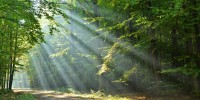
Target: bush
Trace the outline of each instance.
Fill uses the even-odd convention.
[[[1,90],[0,91],[0,95],[4,94],[13,93],[13,91],[7,89],[3,89]]]

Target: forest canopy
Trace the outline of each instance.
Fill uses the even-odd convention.
[[[27,70],[29,74],[30,84],[32,88],[50,89],[63,88],[72,88],[81,91],[99,90],[112,91],[112,90],[119,91],[142,91],[158,94],[175,93],[183,92],[199,95],[200,91],[200,4],[199,0],[59,0],[35,0],[31,1],[27,0],[0,0],[0,40],[1,44],[0,49],[0,70],[1,74],[0,79],[0,83],[1,89],[7,88],[11,89],[12,85],[13,75],[20,63],[21,57],[29,51]],[[49,20],[43,27],[40,22],[42,19]],[[37,43],[41,43],[31,49],[29,49]],[[47,31],[52,34],[46,34]]]

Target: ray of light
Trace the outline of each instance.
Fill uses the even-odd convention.
[[[81,66],[85,64],[86,64],[90,65],[92,71],[97,73],[97,71],[102,63],[102,57],[106,55],[100,48],[103,47],[111,47],[113,42],[117,42],[117,37],[113,34],[109,34],[106,36],[106,40],[105,41],[105,37],[101,37],[99,36],[105,33],[103,32],[98,31],[97,32],[98,28],[95,24],[87,24],[87,21],[83,20],[78,14],[70,12],[69,10],[65,10],[66,15],[70,17],[70,24],[62,23],[64,21],[62,17],[59,16],[55,17],[56,21],[60,24],[62,28],[59,28],[61,32],[55,33],[54,36],[47,35],[45,37],[46,43],[42,43],[40,46],[39,50],[37,50],[38,54],[31,57],[32,63],[33,61],[33,66],[32,66],[35,70],[38,81],[36,83],[40,85],[42,89],[47,89],[52,88],[52,84],[54,87],[63,86],[69,87],[73,88],[83,90],[87,89],[87,84],[84,83],[82,78],[85,76],[77,76],[77,73],[83,73],[85,69]],[[77,55],[86,54],[90,55],[94,55],[98,58],[94,60],[88,57],[85,57],[80,63],[76,64],[72,64],[70,59],[71,59],[67,54],[61,55],[63,56],[55,57],[51,58],[50,55],[54,54],[58,52],[62,49],[67,47],[68,46],[72,49],[74,49],[74,51],[69,51],[75,54],[71,55],[72,56],[77,57]],[[133,55],[135,55],[139,57],[145,61],[150,62],[150,56],[146,53],[133,47],[131,44],[127,44],[126,41],[118,41],[122,44],[121,46],[122,48],[127,49],[127,48],[131,51]],[[104,85],[111,88],[118,88],[123,86],[115,85],[117,84],[108,81],[108,80],[112,80],[105,77],[102,77],[104,81]],[[117,55],[121,57],[121,59],[127,59],[127,62],[132,65],[127,68],[122,69],[125,70],[129,69],[138,63],[134,62],[131,62],[131,57],[126,55],[120,54]],[[124,64],[120,64],[122,62],[117,62],[116,66],[118,67],[122,66],[128,66]],[[68,43],[70,43],[66,45],[58,46],[57,42],[63,42],[60,44]],[[53,71],[57,71],[58,73],[55,77],[47,78],[56,73]],[[96,85],[92,82],[87,82],[90,85]],[[57,81],[64,82],[61,84],[55,84],[59,82],[55,82]],[[70,30],[68,34],[66,30]],[[57,40],[55,40],[55,36],[57,36]],[[84,74],[88,74],[87,73],[86,70]],[[93,66],[96,70],[92,69]],[[45,25],[42,27],[46,27]]]
[[[42,65],[41,67],[42,62],[44,62],[44,60],[41,60],[40,56],[41,58],[41,55],[37,55],[32,57],[31,58],[31,62],[32,60],[34,70],[35,70],[37,75],[36,76],[37,79],[39,79],[38,82],[37,80],[35,84],[39,84],[40,85],[42,89],[48,89],[48,87],[49,89],[48,82],[44,76],[44,74],[41,74],[46,71],[44,70]]]
[[[21,72],[16,72],[14,76],[13,85],[12,87],[15,88],[25,89],[29,89],[30,88],[30,84],[27,72],[25,71],[19,71]]]
[[[80,79],[74,78],[72,78],[70,73],[74,74],[72,73],[74,72],[72,68],[71,70],[71,66],[66,62],[68,61],[61,62],[62,59],[65,59],[63,58],[58,59],[60,60],[60,61],[53,59],[52,60],[55,66],[60,73],[64,80],[65,83],[66,81],[67,85],[74,87],[74,85],[79,84],[77,83],[81,83]],[[53,52],[49,51],[53,49],[49,48],[51,46],[47,46],[46,44],[43,44],[43,46],[47,52],[51,53],[50,54]],[[83,89],[85,87],[81,84],[77,85]],[[68,73],[67,74],[65,70],[67,70]],[[67,67],[67,69],[65,68],[63,67]]]

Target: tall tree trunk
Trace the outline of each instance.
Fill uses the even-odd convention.
[[[185,62],[186,63],[187,63],[191,62],[191,58],[193,58],[193,54],[194,52],[193,47],[192,38],[188,38],[186,41],[186,57],[187,55],[186,59],[187,58]]]
[[[3,55],[2,53],[3,51],[3,47],[4,46],[0,45],[0,89],[4,88],[2,87],[3,85],[3,80],[4,74],[3,69],[4,71],[3,64],[3,60],[2,62],[3,57],[2,59]],[[0,36],[1,44],[3,44],[3,37],[2,32]]]
[[[149,64],[150,68],[149,66],[151,73],[152,73],[154,78],[156,82],[156,83],[160,80],[158,72],[159,70],[158,66],[159,68],[158,59],[158,54],[157,43],[156,36],[155,32],[156,33],[155,29],[151,28],[154,26],[150,26],[148,30],[149,35],[151,40],[150,42],[150,46],[149,51],[150,51],[149,53],[150,57],[149,62],[150,60],[150,66]],[[147,9],[149,12],[147,16],[148,16],[149,21],[153,21],[154,17],[152,13],[153,1],[149,0],[147,0],[146,5],[147,5]]]
[[[97,19],[94,24],[96,24],[94,25],[98,28],[100,24],[99,23],[98,16],[99,18],[98,8],[98,4],[97,6],[98,0],[92,0],[93,6],[93,14],[95,15],[93,15],[95,19]],[[100,75],[99,76],[99,89],[101,89],[105,86],[103,86],[104,82],[103,83],[104,78],[103,80],[104,73]],[[99,57],[100,60],[101,58],[100,63],[101,64],[103,64],[103,61],[101,55]],[[100,44],[96,44],[99,46],[100,46]],[[97,33],[97,35],[98,35],[98,34]]]
[[[11,75],[13,63],[13,33],[10,33],[10,40],[9,38],[10,42],[10,47],[9,45],[10,51],[9,50],[10,54],[9,57],[10,55],[9,66],[8,71],[7,76],[8,74],[7,81],[7,89],[9,89],[10,84],[10,80],[9,80],[12,76]]]
[[[155,38],[155,33],[153,29],[149,29],[152,31],[150,31],[151,35],[150,48],[150,66],[151,70],[156,82],[158,82],[160,80],[158,72],[159,70],[158,66],[159,68],[158,59],[158,55],[157,44],[157,40]]]
[[[98,0],[92,0],[94,6],[93,7],[94,18],[97,19],[95,23],[96,26],[99,27],[99,23],[98,16],[99,18],[98,8],[98,4],[97,6]]]
[[[196,44],[195,49],[196,47],[195,58],[196,66],[199,67],[200,67],[200,31],[199,27],[200,29],[199,24],[199,20],[200,22],[199,18],[200,16],[198,16],[199,12],[195,9],[193,9],[191,13],[194,21],[193,29],[194,27],[194,33]],[[199,76],[196,72],[193,77],[193,83],[195,92],[200,92],[199,82],[198,77]],[[198,4],[196,0],[192,0],[192,7],[193,5],[196,9],[198,6]]]
[[[179,61],[178,63],[177,57],[180,55],[178,49],[177,51],[178,47],[178,43],[177,34],[177,30],[175,26],[173,28],[172,26],[171,35],[172,51],[172,55],[171,53],[172,59],[172,65],[175,69],[176,68],[179,66]]]
[[[200,20],[199,19],[200,15],[199,17],[199,12],[198,11],[194,9],[192,12],[193,20],[195,21],[193,26],[194,30],[194,34],[196,43],[196,59],[195,57],[196,61],[197,66],[199,66],[200,68],[200,27],[199,22]],[[193,1],[193,5],[195,6],[196,9],[198,6],[197,1],[196,0],[192,0]]]
[[[18,32],[15,32],[15,37],[14,35],[15,40],[14,44],[15,42],[14,46],[14,50],[12,62],[13,62],[12,66],[10,70],[11,70],[10,73],[9,86],[9,90],[12,90],[13,79],[15,70],[16,60],[17,55],[18,43]],[[17,29],[18,31],[18,28]]]
[[[129,34],[131,34],[135,31],[133,26],[134,24],[132,20],[131,19],[128,25],[129,27]],[[136,40],[136,37],[135,39],[134,35],[130,36],[129,38],[132,44],[135,44]],[[129,15],[130,18],[133,16]]]

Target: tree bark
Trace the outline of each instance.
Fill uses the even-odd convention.
[[[99,23],[98,16],[99,18],[98,8],[98,4],[97,6],[98,0],[92,0],[94,6],[93,7],[94,18],[97,19],[95,23],[96,26],[99,27]]]
[[[193,17],[194,23],[193,27],[194,29],[194,34],[196,43],[196,47],[194,48],[196,48],[195,57],[195,62],[197,67],[200,67],[200,31],[199,27],[200,29],[199,24],[199,20],[198,11],[195,9],[193,9],[191,13]],[[198,77],[199,75],[195,73],[195,75],[193,75],[193,83],[194,89],[196,93],[200,92],[199,82]],[[196,0],[192,0],[192,4],[196,9],[198,6],[198,4]]]
[[[98,4],[97,6],[98,0],[92,0],[93,6],[93,14],[95,15],[93,15],[95,19],[98,19],[94,22],[96,23],[94,23],[97,28],[100,26],[98,18],[99,17],[98,8]],[[103,72],[100,76],[99,74],[99,88],[100,90],[103,89],[104,85],[103,87],[104,83],[103,85],[104,82],[103,79],[104,81],[103,77],[104,73]],[[98,56],[100,60],[100,64],[103,64],[103,61],[101,55]],[[99,42],[97,45],[100,47],[100,46]],[[98,35],[98,34],[97,33],[97,35]]]
[[[158,70],[159,72],[158,56],[157,44],[157,40],[155,38],[155,34],[153,29],[149,29],[152,30],[150,32],[151,36],[150,47],[150,65],[149,65],[153,75],[154,75],[155,81],[158,82],[160,80]]]
[[[15,40],[14,44],[15,42],[14,46],[14,50],[12,62],[12,65],[10,71],[11,69],[10,73],[9,86],[9,90],[12,90],[13,79],[15,70],[16,60],[17,55],[18,43],[18,32],[15,32],[15,38],[14,36]],[[18,31],[18,28],[17,29]]]
[[[179,61],[178,63],[177,57],[180,55],[177,49],[179,48],[177,48],[178,46],[178,42],[177,35],[178,37],[177,32],[177,30],[175,26],[174,26],[171,31],[171,35],[172,49],[172,55],[171,53],[172,59],[172,65],[175,69],[176,68],[179,66]]]
[[[149,52],[150,57],[149,62],[150,60],[150,64],[149,66],[150,70],[154,77],[156,82],[158,82],[160,80],[158,71],[159,71],[158,57],[158,53],[157,44],[156,36],[155,32],[156,33],[155,29],[151,28],[154,26],[150,26],[148,30],[148,34],[150,35],[150,41],[151,39],[150,44],[150,49],[149,47],[150,51],[150,54]],[[146,5],[147,5],[147,9],[149,12],[147,16],[148,16],[149,21],[153,21],[154,20],[154,16],[152,16],[152,15],[151,11],[152,13],[153,2],[151,0],[147,0]]]

